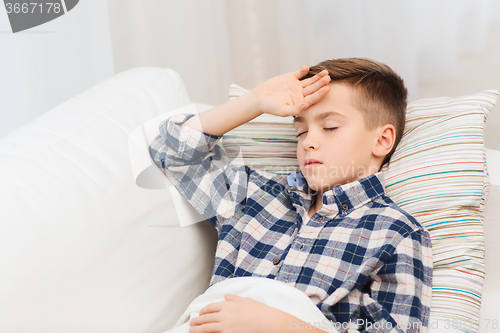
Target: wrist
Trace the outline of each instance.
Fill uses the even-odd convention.
[[[258,97],[256,95],[255,89],[252,89],[240,97],[245,97],[246,99],[247,106],[247,110],[256,116],[256,117],[261,115],[264,113],[261,108],[260,105]]]

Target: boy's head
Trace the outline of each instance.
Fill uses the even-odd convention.
[[[324,98],[304,111],[293,120],[299,136],[297,155],[301,169],[309,183],[313,182],[325,189],[359,179],[379,171],[382,165],[388,162],[402,136],[404,128],[407,102],[407,91],[401,78],[386,65],[368,59],[349,58],[324,61],[310,68],[309,73],[300,80],[305,80],[326,69],[330,77],[330,90]],[[315,182],[312,175],[320,173],[320,168],[316,168],[312,165],[305,168],[306,159],[316,159],[325,164],[322,171],[323,176]],[[327,117],[320,120],[317,116],[328,111],[337,111],[340,115]],[[331,159],[328,163],[319,159]],[[330,186],[324,187],[326,181]]]

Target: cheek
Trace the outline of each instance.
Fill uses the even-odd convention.
[[[300,161],[303,159],[303,154],[304,154],[302,150],[301,149],[297,149],[296,152],[297,160]]]
[[[369,156],[369,143],[368,138],[362,137],[361,136],[356,138],[352,138],[349,146],[349,155],[351,160],[354,160],[354,164],[363,164],[368,156]]]

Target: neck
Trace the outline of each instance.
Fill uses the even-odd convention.
[[[315,199],[314,203],[311,206],[309,212],[309,217],[311,217],[314,213],[322,208],[322,194],[324,193],[317,193]]]

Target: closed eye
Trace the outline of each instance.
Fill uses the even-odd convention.
[[[296,135],[296,137],[298,137],[303,134],[307,132],[303,132]]]
[[[338,128],[336,127],[332,127],[334,128],[324,128],[324,130],[328,131],[332,131]],[[296,137],[298,137],[303,134],[307,132],[308,131],[304,131],[304,132],[297,134]]]

